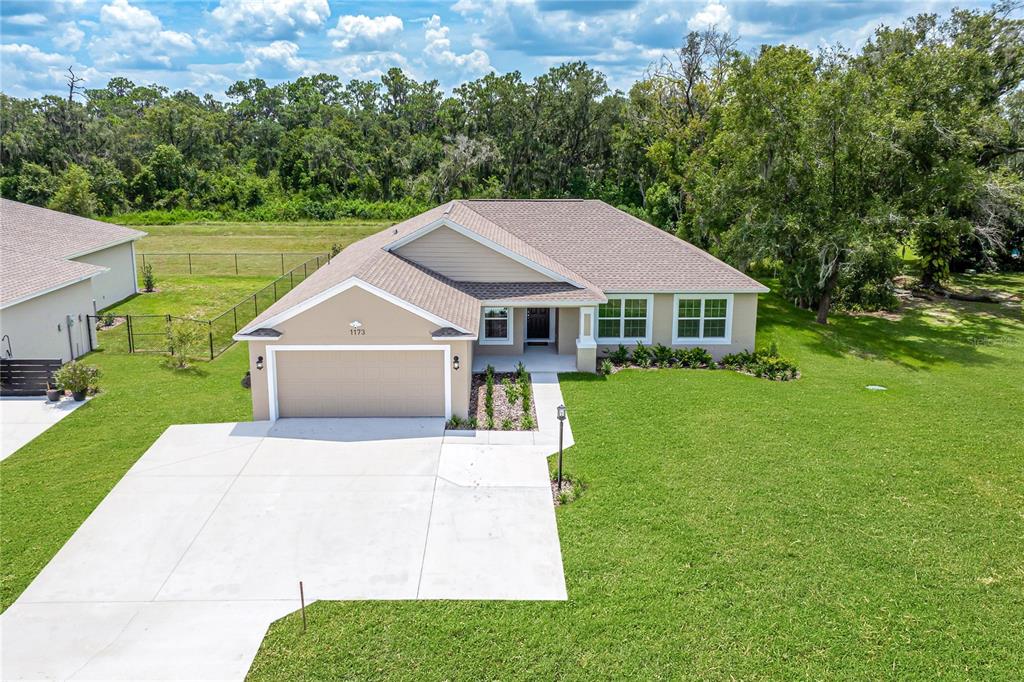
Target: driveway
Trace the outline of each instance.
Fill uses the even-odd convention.
[[[2,397],[0,401],[0,461],[6,458],[69,414],[84,403],[65,398],[55,403],[51,403],[44,397]]]
[[[243,679],[270,623],[298,608],[299,580],[303,581],[307,603],[320,599],[566,599],[566,594],[546,460],[552,449],[551,420],[544,418],[540,433],[445,437],[441,419],[300,420],[170,427],[147,451],[1,619],[3,679]],[[536,388],[538,408],[553,395],[550,379]]]

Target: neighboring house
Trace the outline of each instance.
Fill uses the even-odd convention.
[[[754,347],[758,294],[769,289],[694,246],[602,202],[593,200],[463,200],[450,202],[355,243],[246,325],[234,338],[248,342],[254,418],[354,416],[467,416],[474,356],[524,355],[525,345],[539,345],[575,360],[578,371],[595,372],[598,355],[636,343],[707,347],[716,357]]]
[[[143,232],[0,198],[0,352],[0,356],[19,358],[50,358],[68,361],[90,350],[93,333],[86,317],[137,292],[134,241],[145,236]]]

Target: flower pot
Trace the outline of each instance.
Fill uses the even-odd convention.
[[[84,401],[86,398],[86,391],[72,391],[72,397],[74,401]]]
[[[61,398],[64,392],[57,389],[47,389],[46,394],[48,400],[52,402],[58,402]]]

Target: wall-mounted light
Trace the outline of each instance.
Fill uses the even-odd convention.
[[[353,320],[349,325],[351,329],[358,329],[363,327],[361,326],[363,326],[361,322],[357,320]]]
[[[258,356],[258,357],[256,361],[256,368],[258,371],[262,371],[264,366],[264,360],[263,356]]]
[[[457,371],[460,369],[460,359],[458,355],[454,356],[452,366],[453,364],[453,369]]]

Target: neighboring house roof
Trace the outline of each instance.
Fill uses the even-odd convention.
[[[2,276],[0,280],[0,307],[6,307],[50,292],[107,271],[108,268],[69,260],[146,236],[144,232],[5,199],[0,199],[0,260],[2,264]]]
[[[301,310],[355,279],[436,316],[458,331],[476,333],[482,303],[597,303],[606,301],[605,292],[765,292],[768,288],[687,242],[597,200],[460,200],[446,203],[357,242],[348,247],[243,328],[238,335],[275,323],[292,310]],[[391,251],[442,225],[465,229],[477,239],[555,274],[562,282],[457,282],[412,262]]]
[[[99,266],[75,261],[50,258],[0,249],[0,307],[7,307],[92,277],[109,269]]]
[[[5,199],[0,199],[0,248],[55,258],[74,258],[146,236],[145,232]]]

